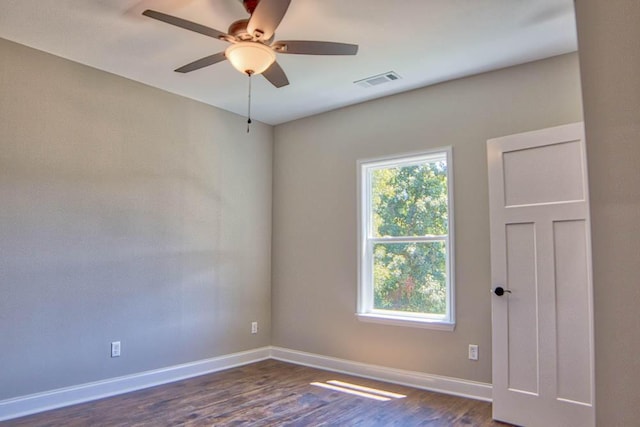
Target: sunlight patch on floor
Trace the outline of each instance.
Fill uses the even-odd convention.
[[[310,383],[310,385],[354,395],[380,401],[388,401],[392,399],[400,399],[407,396],[404,395],[374,388],[362,386],[346,382],[334,380],[330,380],[325,383],[315,382]]]

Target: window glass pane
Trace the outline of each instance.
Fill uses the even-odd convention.
[[[374,306],[378,310],[387,310],[444,315],[446,311],[446,295],[447,289],[446,266],[446,246],[444,241],[432,241],[428,242],[402,243],[377,243],[373,245]]]
[[[405,236],[446,235],[448,231],[447,168],[446,161],[442,160],[407,166],[371,169],[371,191],[373,230],[373,237]]]

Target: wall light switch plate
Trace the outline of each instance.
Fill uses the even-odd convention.
[[[119,341],[114,341],[116,342],[111,342],[111,358],[120,357],[121,353],[121,342]]]
[[[478,345],[476,345],[470,344],[468,350],[468,358],[471,360],[478,360],[479,356],[478,349]]]

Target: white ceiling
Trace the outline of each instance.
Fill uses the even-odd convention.
[[[269,124],[276,124],[376,98],[478,73],[578,50],[572,0],[293,0],[276,34],[276,40],[321,40],[359,44],[358,56],[322,56],[278,55],[278,61],[287,74],[291,84],[278,90],[260,76],[253,79],[252,117]],[[248,17],[239,0],[1,0],[0,5],[0,37],[10,40],[243,115],[247,108],[248,78],[239,73],[227,61],[187,74],[174,73],[174,69],[205,56],[225,50],[227,43],[139,15],[144,9],[150,8],[209,26],[225,32],[231,22]],[[352,82],[392,70],[397,72],[403,79],[376,87],[362,88]]]

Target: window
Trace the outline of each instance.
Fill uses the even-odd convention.
[[[359,274],[358,315],[361,320],[450,330],[454,327],[453,288],[453,251],[451,155],[451,147],[425,153],[358,162],[359,174]]]

